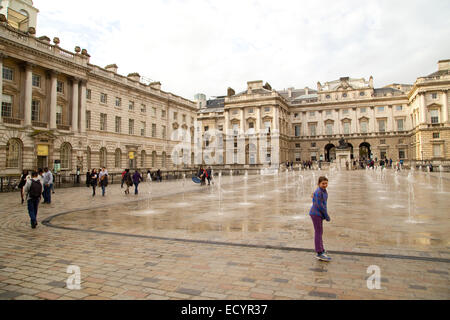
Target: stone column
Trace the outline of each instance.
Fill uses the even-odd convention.
[[[49,115],[50,129],[54,131],[57,127],[56,121],[57,103],[57,74],[59,74],[55,71],[51,71],[50,74],[50,82],[51,80],[50,89],[50,117]]]
[[[369,132],[373,133],[377,132],[376,127],[376,120],[375,107],[370,107],[372,112],[372,116],[370,120],[371,125],[369,126],[372,128],[369,128]]]
[[[242,107],[240,110],[240,133],[241,135],[245,134],[245,119],[244,110]]]
[[[261,126],[261,109],[262,108],[258,107],[256,109],[256,126],[255,131],[256,129],[256,134],[258,135],[260,134]]]
[[[27,63],[25,66],[25,86],[24,90],[25,94],[24,105],[24,123],[25,127],[33,125],[32,124],[32,65]]]
[[[321,109],[319,112],[319,117],[318,130],[317,135],[320,136],[325,134],[324,129],[324,125],[323,112]]]
[[[85,80],[81,80],[80,85],[80,131],[82,134],[86,133],[86,86],[86,82]]]
[[[224,131],[225,137],[228,135],[228,124],[230,121],[230,111],[226,110],[225,110],[223,114],[224,114],[223,133]]]
[[[279,112],[278,107],[274,107],[274,130],[277,129],[279,129]]]
[[[79,101],[79,89],[78,91],[79,85],[79,79],[75,78],[72,81],[72,132],[77,133],[78,131],[78,125]]]
[[[389,124],[388,126],[388,130],[392,132],[395,131],[394,108],[392,105],[389,105],[388,108],[389,109],[388,114],[389,115],[388,120]]]
[[[342,129],[341,120],[340,111],[339,109],[335,109],[335,110],[337,114],[337,133],[338,135],[342,135]]]
[[[444,123],[444,124],[449,122],[449,118],[448,101],[448,95],[447,90],[444,90],[442,95],[443,101],[443,119],[442,123]]]
[[[350,133],[359,133],[358,117],[357,114],[357,108],[353,108],[353,113],[352,128],[352,132]]]
[[[426,110],[426,106],[425,95],[426,94],[422,93],[420,95],[420,108],[419,106],[420,114],[420,124],[425,124],[427,123]]]

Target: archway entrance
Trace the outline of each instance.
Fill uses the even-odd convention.
[[[369,143],[365,142],[363,143],[361,143],[359,147],[359,152],[360,158],[361,160],[365,160],[370,159],[371,153],[371,147]]]
[[[331,144],[328,144],[325,148],[325,160],[326,162],[330,162],[336,160],[336,149],[335,145]]]

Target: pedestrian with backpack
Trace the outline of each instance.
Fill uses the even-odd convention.
[[[31,226],[34,230],[38,224],[37,221],[38,209],[41,197],[43,191],[43,187],[39,178],[37,172],[32,172],[31,179],[27,180],[26,185],[25,183],[24,191],[27,195],[28,213],[30,217]]]

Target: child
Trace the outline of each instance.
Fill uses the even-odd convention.
[[[313,195],[313,205],[309,213],[311,217],[314,226],[315,234],[315,249],[317,253],[316,259],[327,262],[332,261],[323,247],[322,235],[323,233],[323,219],[327,220],[328,222],[331,220],[327,212],[327,201],[328,195],[326,189],[328,186],[328,179],[325,177],[319,177],[318,187],[319,186]]]

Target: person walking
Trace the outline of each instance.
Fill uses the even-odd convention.
[[[121,187],[122,189],[125,181],[124,179],[126,172],[126,170],[124,170],[121,175],[122,179],[121,180]]]
[[[158,169],[157,172],[157,181],[162,182],[162,177],[160,169]]]
[[[94,168],[91,173],[90,178],[90,183],[93,189],[93,192],[92,196],[95,197],[96,193],[96,189],[98,181],[98,175],[96,169]]]
[[[53,180],[52,178],[52,183],[50,185],[50,189],[53,195],[54,193],[55,195],[55,191],[54,187],[56,179],[55,174],[51,171],[52,176]]]
[[[28,178],[29,178],[29,174],[27,170],[23,170],[18,187],[20,189],[21,195],[21,203],[24,204],[24,196],[25,196],[24,192],[24,188]]]
[[[24,189],[24,191],[26,194],[28,209],[28,213],[30,217],[31,228],[35,229],[38,223],[37,222],[38,208],[43,190],[43,188],[37,172],[32,172],[31,179],[27,179]]]
[[[135,170],[135,173],[133,175],[133,183],[135,187],[135,195],[138,195],[138,188],[139,184],[142,180],[142,175],[137,171],[139,170]]]
[[[44,171],[43,179],[44,191],[44,203],[49,204],[51,204],[51,186],[53,183],[53,176],[51,172],[48,168],[45,168]]]
[[[80,173],[81,175],[80,171],[80,167],[77,167],[76,174],[76,183],[79,184],[80,184]]]
[[[125,171],[124,180],[127,187],[125,191],[125,194],[130,194],[129,189],[133,184],[132,177],[129,171],[131,170],[127,169]]]
[[[151,172],[149,169],[147,172],[147,182],[152,182],[152,177]]]
[[[106,192],[106,188],[108,185],[108,172],[104,166],[99,174],[99,182],[100,186],[102,189],[102,196],[104,197]]]
[[[91,176],[91,172],[90,174],[89,169],[86,173],[86,187],[87,187],[89,188],[91,184],[90,182]]]
[[[209,168],[206,170],[207,175],[206,177],[208,181],[208,186],[210,186],[212,176],[211,175],[212,170],[211,167],[207,167]]]
[[[322,238],[323,232],[323,220],[331,221],[327,211],[327,204],[328,194],[326,189],[328,186],[328,179],[325,177],[319,177],[318,187],[312,196],[313,200],[313,204],[311,208],[309,213],[312,220],[314,226],[315,236],[315,250],[317,254],[316,257],[318,260],[328,262],[332,260],[327,254],[323,246],[323,242]]]

